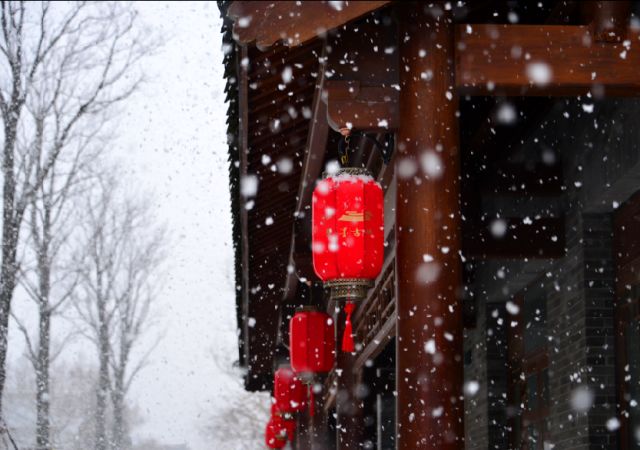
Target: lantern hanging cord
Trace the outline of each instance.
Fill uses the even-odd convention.
[[[349,130],[345,128],[340,131],[342,135],[338,145],[338,152],[342,166],[347,166],[349,162],[349,152],[351,151],[350,140],[353,137],[363,137],[370,140],[375,148],[381,153],[384,164],[388,165],[390,161],[394,148],[395,143],[394,134],[390,133],[385,134],[384,144],[382,144],[375,138],[373,134]]]

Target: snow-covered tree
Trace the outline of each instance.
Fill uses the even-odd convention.
[[[115,106],[130,97],[143,79],[136,68],[139,60],[149,50],[136,25],[136,12],[128,5],[117,2],[101,3],[76,2],[66,3],[7,1],[0,4],[0,116],[3,128],[2,157],[2,260],[0,266],[0,420],[2,416],[2,396],[5,383],[9,319],[12,301],[20,273],[19,248],[21,231],[29,205],[36,202],[43,185],[51,181],[51,171],[69,148],[84,140],[101,127]],[[46,441],[46,411],[43,410],[42,420],[39,424],[44,448],[48,448]],[[46,338],[41,342],[46,346]]]
[[[88,193],[84,207],[88,217],[82,227],[83,245],[87,250],[78,264],[80,279],[75,305],[81,319],[86,325],[85,335],[96,345],[98,356],[98,375],[95,422],[95,448],[100,450],[125,448],[127,429],[125,421],[125,398],[135,377],[145,364],[152,347],[142,351],[143,356],[134,361],[133,352],[151,323],[153,302],[160,284],[159,272],[165,255],[166,239],[164,228],[155,221],[149,206],[149,200],[125,196],[122,186],[118,185],[114,173],[100,176],[95,192]],[[109,396],[113,410],[113,419],[111,435],[109,439],[107,414]]]

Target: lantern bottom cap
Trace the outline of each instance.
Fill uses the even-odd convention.
[[[373,281],[368,279],[349,278],[347,279],[338,279],[325,282],[325,286],[331,289],[331,300],[344,300],[349,301],[356,300],[360,300],[365,298],[368,290],[373,286]]]
[[[306,384],[310,384],[314,383],[314,379],[316,374],[318,374],[318,372],[308,371],[296,371],[296,375],[298,379],[302,382]]]

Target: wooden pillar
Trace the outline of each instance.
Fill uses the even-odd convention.
[[[296,441],[295,450],[311,450],[312,448],[311,442],[312,438],[312,430],[310,424],[310,416],[307,408],[297,415],[297,420]]]
[[[450,12],[445,10],[444,2],[429,8],[426,3],[408,2],[399,5],[400,35],[400,114],[395,173],[397,178],[396,217],[397,336],[396,361],[397,403],[397,449],[464,449],[463,360],[460,243],[459,175],[460,171],[456,110],[458,105],[454,75],[454,26]]]
[[[324,411],[324,392],[317,389],[318,388],[324,386],[324,377],[316,379],[316,391],[314,395],[315,403],[314,411],[314,416],[310,418],[311,438],[311,450],[326,450],[334,445],[328,443],[328,434],[327,418]]]
[[[345,316],[343,309],[343,305],[341,303],[340,312],[336,314],[337,326],[337,357],[338,383],[338,390],[336,397],[337,430],[336,435],[336,450],[353,450],[360,449],[362,441],[364,429],[364,420],[362,412],[362,403],[358,398],[358,389],[357,378],[352,369],[355,361],[356,357],[350,353],[345,353],[341,351],[341,342],[344,330]]]

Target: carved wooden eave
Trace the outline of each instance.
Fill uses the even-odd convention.
[[[242,44],[248,44],[254,42],[258,48],[266,48],[281,40],[286,46],[295,46],[303,44],[318,36],[324,35],[328,31],[338,27],[368,13],[386,5],[390,1],[347,1],[343,2],[311,1],[298,2],[290,1],[234,1],[229,8],[229,15],[234,21],[233,33],[236,40]]]

